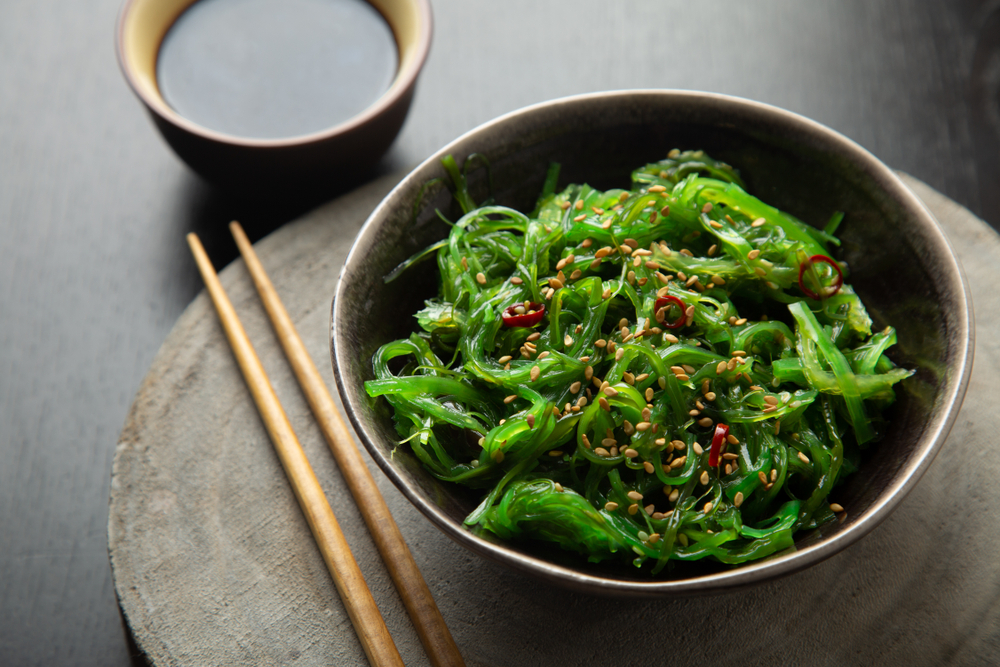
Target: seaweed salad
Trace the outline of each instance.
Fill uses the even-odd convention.
[[[741,564],[792,547],[794,534],[842,518],[844,509],[830,498],[831,491],[859,465],[861,451],[886,431],[882,413],[894,400],[893,385],[912,373],[895,365],[884,353],[897,339],[892,327],[873,333],[871,318],[846,278],[849,267],[832,258],[843,213],[834,213],[823,229],[814,228],[748,194],[737,170],[698,151],[671,151],[666,159],[634,170],[629,189],[600,190],[578,183],[557,191],[559,165],[552,165],[535,210],[528,214],[503,206],[473,203],[462,171],[451,157],[443,159],[452,193],[465,215],[450,224],[449,236],[400,266],[389,281],[418,261],[436,256],[441,292],[415,315],[419,328],[408,338],[383,345],[373,358],[375,379],[365,384],[368,394],[391,403],[399,437],[436,478],[478,490],[483,502],[464,520],[468,527],[507,539],[541,540],[581,554],[590,561],[625,560],[656,574],[678,562],[709,558],[725,564]]]

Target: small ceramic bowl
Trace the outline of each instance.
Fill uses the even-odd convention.
[[[957,414],[971,370],[973,348],[970,299],[959,264],[933,215],[889,168],[849,139],[806,118],[764,104],[713,94],[676,91],[623,91],[562,99],[517,111],[477,128],[440,150],[406,177],[375,210],[361,230],[343,270],[334,303],[331,336],[336,379],[345,406],[359,436],[377,462],[413,504],[450,537],[475,552],[526,573],[579,590],[622,595],[657,596],[728,591],[791,573],[816,563],[849,546],[884,520],[918,482],[941,446]],[[438,289],[436,270],[416,267],[403,279],[386,284],[382,278],[406,258],[447,235],[448,229],[435,214],[435,209],[451,210],[448,191],[423,200],[415,222],[413,214],[423,183],[446,176],[439,159],[450,154],[460,161],[476,152],[490,161],[493,193],[498,203],[531,211],[551,161],[562,163],[560,185],[585,182],[600,189],[628,186],[631,168],[661,159],[673,148],[701,150],[738,168],[751,193],[809,223],[821,226],[833,210],[846,212],[838,255],[851,266],[851,281],[879,328],[891,323],[899,334],[894,359],[917,374],[900,384],[889,417],[892,427],[886,438],[870,449],[862,467],[837,488],[837,501],[846,508],[846,519],[796,536],[796,550],[739,567],[681,564],[670,579],[651,578],[647,572],[624,566],[590,565],[529,543],[485,539],[463,528],[463,520],[480,499],[462,487],[437,481],[398,440],[389,404],[365,394],[364,381],[374,378],[370,359],[381,344],[407,336],[417,327],[412,316]],[[482,202],[490,188],[484,169],[470,173],[472,199]]]
[[[397,44],[398,65],[395,77],[386,92],[371,105],[347,121],[314,133],[280,139],[254,139],[231,135],[205,128],[179,115],[163,98],[157,80],[157,59],[161,44],[170,27],[195,0],[126,0],[120,12],[117,30],[117,53],[120,66],[128,83],[147,109],[166,141],[187,164],[210,181],[223,185],[282,186],[308,181],[319,182],[341,173],[358,173],[374,165],[387,150],[397,135],[408,112],[418,75],[428,55],[432,33],[432,17],[428,0],[368,0],[389,24]]]

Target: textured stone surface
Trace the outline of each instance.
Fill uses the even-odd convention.
[[[1000,653],[1000,572],[995,564],[1000,545],[1000,515],[993,510],[1000,499],[1000,451],[992,445],[1000,418],[995,408],[1000,342],[988,332],[1000,307],[994,279],[1000,246],[998,235],[964,209],[909,177],[905,179],[939,218],[967,271],[977,315],[976,362],[965,403],[947,443],[921,483],[883,525],[846,551],[801,573],[742,592],[711,597],[639,602],[590,597],[549,587],[485,561],[452,543],[411,507],[379,471],[374,473],[469,665],[659,665],[677,660],[690,665],[852,664],[991,665]],[[141,387],[119,443],[113,472],[109,540],[117,592],[137,642],[154,665],[279,664],[313,665],[366,664],[363,653],[254,408],[206,295],[202,292],[176,324]],[[359,225],[395,180],[389,176],[323,207],[256,244],[258,252],[313,356],[332,387],[327,335],[330,302],[339,270]],[[428,661],[271,331],[241,261],[220,274],[332,504],[407,665],[424,665]]]

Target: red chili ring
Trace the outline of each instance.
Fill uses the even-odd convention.
[[[798,283],[801,291],[808,297],[816,300],[820,300],[831,297],[838,292],[842,286],[844,281],[842,272],[838,264],[830,257],[818,254],[811,256],[807,262],[803,262],[800,266],[798,277]],[[804,273],[807,268],[817,262],[823,262],[828,264],[833,267],[837,274],[838,278],[835,285],[831,286],[832,291],[827,294],[823,295],[818,294],[807,288],[804,283],[803,278]]]
[[[683,301],[676,297],[668,295],[657,299],[654,306],[654,314],[666,305],[671,304],[675,305],[681,311],[681,315],[675,322],[671,323],[663,322],[662,325],[668,329],[675,329],[683,326],[687,318],[686,311],[686,307]]]
[[[502,314],[502,319],[504,326],[513,328],[516,327],[531,327],[539,323],[545,315],[545,305],[540,303],[530,302],[526,310],[535,312],[527,312],[523,314],[516,313],[514,309],[518,306],[524,306],[521,303],[510,306],[505,309]]]
[[[729,433],[729,426],[720,423],[716,425],[714,434],[711,445],[709,460],[710,467],[716,467],[719,463],[722,445],[726,440]]]

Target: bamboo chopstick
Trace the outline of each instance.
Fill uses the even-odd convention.
[[[328,390],[270,280],[239,223],[232,222],[230,228],[287,357],[343,475],[409,614],[426,652],[435,667],[457,667],[465,665],[461,655],[403,537],[355,444]]]
[[[378,610],[375,601],[349,548],[340,527],[298,440],[237,315],[221,284],[205,251],[196,235],[191,232],[187,239],[227,336],[228,340],[298,500],[350,617],[370,663],[376,667],[403,666],[402,660]]]

